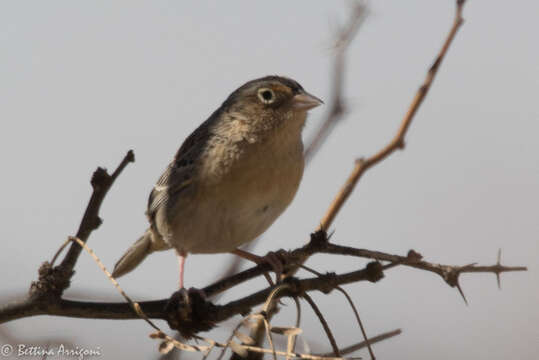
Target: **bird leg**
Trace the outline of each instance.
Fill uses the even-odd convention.
[[[284,268],[283,262],[276,253],[270,252],[266,255],[262,257],[240,249],[236,249],[230,252],[243,258],[254,262],[259,265],[264,264],[269,264],[274,272],[276,273],[276,282],[278,282],[283,272]],[[267,272],[264,275],[268,281],[271,286],[275,285]]]
[[[184,288],[184,270],[187,253],[184,251],[177,251],[178,260],[179,264],[179,287],[180,289]]]
[[[185,251],[177,251],[178,260],[179,264],[179,292],[183,292],[187,291],[188,296],[194,293],[198,294],[203,300],[207,300],[207,296],[203,290],[195,288],[192,287],[187,290],[184,287],[184,271],[187,254]]]

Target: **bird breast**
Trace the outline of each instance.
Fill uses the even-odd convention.
[[[207,149],[206,160],[200,169],[196,208],[191,209],[189,218],[177,227],[179,233],[174,236],[183,250],[194,253],[214,253],[230,251],[242,244],[253,240],[267,229],[286,208],[294,198],[303,174],[304,163],[301,131],[305,117],[291,121],[287,125],[276,129],[271,136],[257,137],[252,133],[250,138],[234,141],[216,141]]]

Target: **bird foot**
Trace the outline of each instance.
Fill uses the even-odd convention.
[[[216,325],[213,322],[208,320],[204,316],[213,305],[208,300],[204,290],[193,288],[188,289],[182,288],[172,294],[167,303],[164,310],[165,314],[165,318],[171,328],[179,331],[184,338],[188,339],[194,336],[201,331],[208,331]]]
[[[205,301],[209,300],[204,290],[192,287],[188,289],[186,289],[182,287],[182,288],[178,290],[178,294],[179,292],[183,298],[187,297],[189,298],[196,297],[200,297],[201,300]]]
[[[261,264],[265,263],[269,264],[276,275],[276,282],[278,283],[280,280],[284,270],[284,263],[282,259],[276,252],[270,251],[265,256],[261,257]]]
[[[276,275],[276,283],[279,283],[283,273],[284,269],[285,261],[285,257],[282,251],[276,252],[271,251],[264,256],[259,256],[245,251],[243,250],[237,249],[232,252],[241,257],[254,262],[258,265],[269,264],[272,269]],[[265,273],[264,275],[268,281],[271,287],[275,285],[268,273]]]

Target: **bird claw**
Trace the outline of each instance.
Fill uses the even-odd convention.
[[[190,288],[186,290],[189,297],[196,296],[200,297],[202,300],[207,301],[208,299],[208,297],[204,291],[204,290],[198,288],[190,287]],[[183,289],[185,292],[185,288],[183,288],[179,290],[181,291]]]
[[[258,265],[268,264],[276,274],[276,282],[279,283],[284,271],[285,264],[286,258],[285,253],[287,252],[281,250],[277,252],[270,252],[264,256],[259,256],[245,251],[240,249],[235,249],[232,253],[239,256],[243,258],[254,262]],[[268,273],[265,273],[264,275],[268,281],[271,286],[275,285]]]
[[[284,263],[281,257],[276,253],[272,251],[265,255],[266,256],[261,257],[261,264],[265,263],[269,264],[276,275],[276,283],[280,283],[279,282],[284,271]]]
[[[173,297],[184,299],[183,300],[184,303],[188,304],[192,302],[191,300],[196,300],[194,301],[200,300],[205,301],[209,300],[204,290],[192,287],[188,289],[187,289],[183,287],[176,291],[173,295]]]
[[[198,314],[203,314],[209,310],[207,309],[213,305],[207,300],[207,296],[203,290],[194,288],[185,289],[181,288],[173,293],[169,299],[165,307],[165,319],[171,328],[179,331],[182,336],[188,339],[194,336],[200,331],[208,331],[215,325],[202,317]]]

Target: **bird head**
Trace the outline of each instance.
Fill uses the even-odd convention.
[[[246,83],[233,92],[223,104],[223,108],[230,113],[241,114],[249,122],[258,123],[275,126],[294,118],[305,118],[306,112],[324,103],[323,101],[305,91],[299,83],[289,78],[278,76],[266,76]]]

